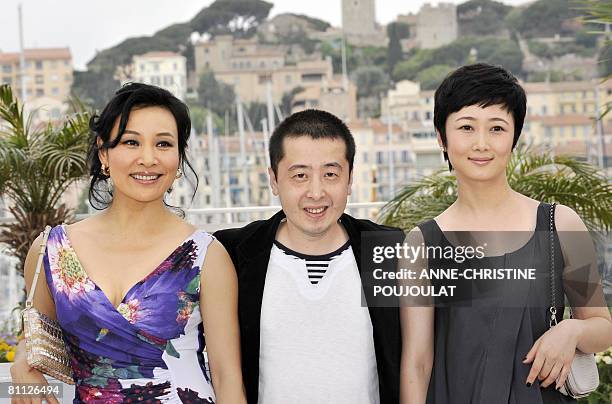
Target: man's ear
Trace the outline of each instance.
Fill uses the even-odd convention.
[[[347,195],[351,195],[352,194],[352,190],[353,176],[354,170],[351,170],[350,174],[349,175],[348,187],[348,191]]]
[[[268,170],[270,185],[271,188],[274,195],[274,196],[278,196],[279,195],[278,190],[278,185],[276,177],[271,167],[269,167]]]

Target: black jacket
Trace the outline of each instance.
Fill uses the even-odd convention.
[[[281,210],[268,220],[255,221],[242,228],[217,231],[214,235],[225,247],[230,255],[237,272],[238,282],[238,308],[240,327],[242,362],[242,369],[248,404],[258,404],[260,333],[260,322],[262,301],[269,258],[278,228],[285,215]],[[368,307],[373,328],[373,335],[379,380],[380,404],[395,404],[399,402],[399,381],[401,346],[399,311],[398,307]],[[379,225],[367,220],[362,220],[343,214],[340,221],[347,231],[352,249],[361,275],[361,231],[399,230]]]

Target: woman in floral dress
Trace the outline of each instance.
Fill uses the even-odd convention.
[[[36,308],[60,322],[72,361],[76,391],[74,403],[245,403],[241,374],[237,306],[237,280],[231,260],[222,246],[209,234],[190,225],[169,208],[164,199],[185,169],[192,169],[185,152],[191,128],[187,107],[166,90],[143,84],[128,84],[119,90],[100,115],[91,120],[92,139],[88,155],[91,178],[89,198],[92,205],[104,211],[72,225],[58,225],[51,230],[34,303]],[[14,383],[45,383],[42,374],[28,366],[21,346],[11,372]],[[26,285],[31,285],[40,240],[36,240],[27,258],[25,267]],[[210,370],[206,366],[206,351]]]

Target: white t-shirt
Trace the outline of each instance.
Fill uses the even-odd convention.
[[[273,246],[268,266],[261,311],[261,322],[259,372],[259,404],[270,404],[330,403],[337,404],[379,404],[378,376],[371,321],[367,307],[362,307],[362,286],[353,252],[350,247],[331,260],[323,278],[316,284],[310,283],[305,259],[294,257]]]

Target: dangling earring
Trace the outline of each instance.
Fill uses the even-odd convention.
[[[175,179],[180,179],[182,177],[183,173],[181,168],[179,167],[177,170],[175,177]]]
[[[110,168],[108,167],[103,164],[101,164],[101,170],[102,174],[108,177],[110,176]]]

